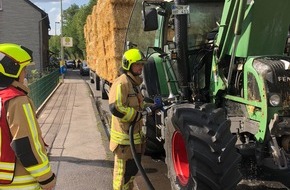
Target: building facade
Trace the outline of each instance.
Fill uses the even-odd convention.
[[[0,43],[13,43],[20,44],[32,50],[35,64],[31,69],[37,69],[38,71],[42,71],[48,66],[49,62],[49,36],[48,31],[50,30],[49,19],[48,14],[46,13],[30,1],[28,0],[0,0]]]

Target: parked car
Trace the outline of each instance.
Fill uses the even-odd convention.
[[[80,75],[85,76],[89,76],[90,70],[88,66],[86,61],[83,61],[80,65]]]
[[[75,60],[67,60],[65,64],[67,68],[70,68],[75,69],[76,68],[76,64]]]

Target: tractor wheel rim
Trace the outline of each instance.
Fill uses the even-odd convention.
[[[189,180],[189,165],[187,157],[187,153],[184,138],[183,140],[182,134],[178,131],[177,131],[173,134],[172,141],[172,157],[175,173],[179,181],[182,186],[186,186]]]

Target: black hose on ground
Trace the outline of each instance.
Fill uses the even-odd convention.
[[[134,130],[135,122],[133,122],[130,127],[129,130],[129,136],[131,151],[135,162],[139,170],[147,185],[149,190],[155,190],[145,171],[142,165],[141,164],[141,160],[138,159],[135,146],[133,134],[134,134]]]

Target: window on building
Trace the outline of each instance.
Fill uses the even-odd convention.
[[[0,0],[0,12],[2,9],[2,0]]]

